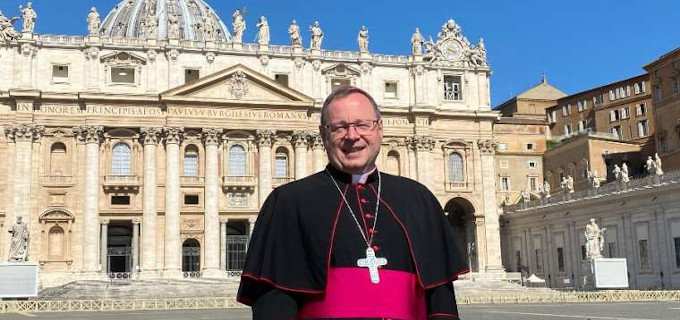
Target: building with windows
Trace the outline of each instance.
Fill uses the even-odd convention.
[[[498,203],[506,205],[513,204],[523,200],[521,196],[523,191],[528,191],[532,199],[540,198],[543,187],[543,155],[547,148],[547,133],[546,109],[555,105],[555,101],[567,95],[549,84],[546,77],[543,77],[541,83],[499,105],[494,109],[501,112],[502,116],[496,123],[494,127],[494,138],[497,144],[496,168],[498,175]]]
[[[680,47],[662,56],[644,67],[650,76],[652,91],[653,105],[656,111],[654,119],[656,124],[657,148],[666,168],[670,170],[675,170],[680,169]]]
[[[273,188],[323,169],[327,161],[318,132],[320,106],[324,98],[338,85],[352,84],[370,92],[381,107],[386,136],[377,163],[385,172],[414,178],[430,188],[440,201],[467,252],[474,272],[502,272],[496,189],[496,173],[493,125],[499,114],[490,109],[489,68],[483,43],[470,44],[452,19],[444,23],[433,48],[408,55],[390,55],[271,44],[263,36],[257,44],[242,43],[240,31],[233,35],[205,1],[159,1],[125,0],[112,9],[100,26],[91,12],[88,36],[34,34],[28,29],[18,38],[2,33],[0,51],[0,124],[5,132],[0,138],[0,158],[7,160],[0,173],[0,253],[5,258],[9,250],[8,232],[19,215],[29,224],[31,237],[28,260],[40,262],[42,284],[48,286],[72,280],[103,277],[108,273],[134,273],[142,277],[221,276],[240,270],[249,236],[261,204]],[[444,56],[439,47],[451,48]]]
[[[654,129],[654,121],[648,74],[638,76],[574,94],[558,99],[554,105],[546,110],[550,131],[550,147],[544,158],[544,172],[552,190],[561,191],[560,183],[564,176],[571,176],[574,180],[574,187],[576,191],[589,188],[587,172],[597,173],[598,177],[610,181],[614,179],[612,171],[615,164],[620,165],[626,163],[630,171],[630,176],[644,174],[644,158],[655,154]]]

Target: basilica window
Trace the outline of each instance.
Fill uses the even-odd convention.
[[[286,148],[278,148],[275,155],[274,168],[274,178],[288,178],[288,154]]]
[[[444,75],[444,99],[448,101],[457,101],[462,100],[462,95],[461,76]]]
[[[674,243],[675,261],[676,268],[680,268],[680,237],[676,237],[674,238],[673,239]]]
[[[235,177],[241,177],[246,176],[246,153],[244,148],[240,145],[234,145],[230,147],[228,154],[228,176]]]
[[[331,80],[331,91],[333,91],[340,87],[352,85],[350,79],[336,78]]]
[[[185,84],[188,83],[198,80],[200,77],[200,71],[197,69],[185,69]]]
[[[196,177],[199,175],[198,160],[199,162],[198,152],[198,148],[194,145],[190,145],[186,147],[184,156],[183,175],[189,177]]]
[[[65,145],[60,142],[56,142],[51,146],[50,155],[50,175],[55,176],[60,176],[65,175],[65,171],[67,163],[67,150]]]
[[[113,67],[111,70],[111,82],[114,84],[136,84],[135,75],[135,68]]]
[[[641,120],[643,121],[639,121],[637,125],[638,127],[638,137],[644,137],[648,135],[649,133],[648,124],[648,120]]]
[[[640,270],[645,271],[651,270],[649,241],[646,239],[642,239],[638,241],[639,251],[639,256],[640,260],[639,264]]]
[[[112,148],[112,153],[111,174],[115,176],[126,176],[131,175],[131,149],[129,145],[125,143],[118,143]]]
[[[278,83],[282,85],[287,86],[289,85],[289,76],[286,74],[275,74],[274,80]]]
[[[53,65],[52,68],[52,83],[69,83],[69,66],[67,65]]]
[[[448,174],[449,182],[464,182],[465,178],[464,172],[463,159],[461,155],[457,152],[449,153],[448,160]]]
[[[400,175],[400,157],[398,152],[394,150],[391,150],[387,155],[385,170],[387,173],[395,175]]]
[[[396,99],[398,96],[398,83],[393,81],[386,81],[385,83],[384,96],[385,99]]]

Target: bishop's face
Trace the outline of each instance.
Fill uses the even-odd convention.
[[[382,122],[375,113],[369,99],[360,93],[352,93],[346,97],[334,100],[326,109],[326,123],[322,125],[321,133],[329,160],[337,169],[352,174],[360,174],[372,169],[380,149],[383,135]],[[370,128],[365,127],[370,123]]]

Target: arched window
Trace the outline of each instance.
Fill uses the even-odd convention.
[[[65,250],[65,241],[64,232],[62,228],[58,226],[54,226],[49,230],[48,237],[48,256],[50,259],[61,258],[64,256]]]
[[[112,175],[117,176],[122,176],[131,175],[131,151],[130,146],[124,143],[119,143],[113,146],[112,153],[112,162],[111,171]]]
[[[454,152],[448,155],[448,170],[449,178],[448,176],[450,182],[464,182],[465,180],[464,170],[463,163],[463,157],[458,153]]]
[[[274,178],[288,178],[288,154],[287,149],[281,147],[276,150],[275,158],[274,171]]]
[[[66,146],[60,142],[56,142],[51,146],[50,159],[50,174],[54,176],[60,176],[65,175],[65,171],[67,162],[66,152],[67,152]]]
[[[184,162],[183,175],[190,177],[197,177],[199,169],[198,166],[198,148],[194,145],[190,145],[186,147],[184,157]]]
[[[229,148],[228,169],[228,176],[241,177],[246,175],[246,153],[244,148],[240,145],[234,145]]]
[[[400,157],[398,152],[393,150],[388,152],[386,162],[385,171],[388,173],[395,175],[400,175]]]

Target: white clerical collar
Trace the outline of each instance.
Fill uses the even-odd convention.
[[[358,183],[365,184],[368,178],[372,173],[376,171],[377,167],[373,167],[373,169],[367,172],[360,174],[352,174],[352,184],[356,184]]]

